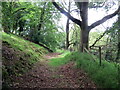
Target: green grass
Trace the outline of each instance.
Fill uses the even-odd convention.
[[[59,58],[55,58],[50,60],[52,61],[48,64],[55,67],[63,65],[71,61],[75,61],[76,65],[76,68],[80,68],[84,70],[88,75],[96,84],[98,87],[105,88],[118,88],[118,68],[116,64],[111,62],[108,62],[104,60],[103,62],[102,60],[102,64],[100,67],[99,62],[99,60],[94,61],[92,57],[88,54],[86,53],[74,52],[70,53],[70,51],[66,56]]]
[[[40,45],[35,44],[23,39],[24,38],[21,38],[17,36],[11,34],[7,34],[3,32],[0,32],[1,35],[2,33],[2,40],[5,41],[12,46],[12,48],[22,51],[26,52],[27,50],[27,52],[31,51],[34,52],[32,53],[37,52],[34,50],[38,49],[37,50],[42,50],[43,53],[45,51],[46,52],[43,47],[38,46]],[[25,48],[29,48],[29,51],[27,49]],[[42,51],[40,51],[40,52],[41,52]]]
[[[63,57],[70,53],[70,51],[62,49],[61,51],[61,49],[57,49],[56,51],[57,53],[61,53],[61,55],[58,55],[62,57]]]
[[[9,59],[8,57],[7,55],[3,55],[2,58],[3,65],[2,66],[2,72],[3,78],[5,82],[3,83],[8,83],[8,82],[10,83],[12,79],[14,79],[15,76],[19,76],[31,69],[34,64],[39,61],[42,61],[43,59],[43,55],[48,52],[47,50],[42,47],[38,45],[23,39],[24,38],[21,38],[12,34],[7,34],[3,32],[0,32],[0,36],[2,36],[2,38],[0,38],[0,41],[1,39],[3,43],[3,47],[5,47],[8,49],[5,49],[7,52],[4,51],[2,52],[5,53],[7,53],[9,56],[10,57]],[[10,52],[8,53],[8,50]],[[10,58],[12,58],[14,59],[10,59]]]
[[[84,53],[84,54],[82,53],[80,54],[77,52],[72,56],[76,55],[75,60],[76,58],[76,63],[78,68],[81,68],[86,71],[91,78],[98,86],[98,87],[107,88],[118,88],[118,71],[117,66],[113,63],[108,62],[106,61],[102,61],[102,66],[99,65],[99,61],[97,60],[94,62],[90,55]]]
[[[50,60],[52,62],[49,62],[49,65],[54,67],[58,67],[67,63],[70,61],[69,58],[70,55],[71,57],[70,52],[71,51],[63,50],[58,50],[60,51],[56,50],[60,53],[62,54],[58,56],[60,57],[58,58],[54,58]]]

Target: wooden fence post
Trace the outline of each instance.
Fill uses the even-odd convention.
[[[99,47],[99,62],[101,67],[101,62],[102,64],[101,59],[101,47]]]

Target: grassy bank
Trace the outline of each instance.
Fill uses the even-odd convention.
[[[6,85],[4,86],[9,86],[14,80],[14,78],[19,76],[26,72],[30,69],[32,68],[33,64],[34,64],[38,61],[42,60],[42,58],[43,54],[47,53],[47,50],[42,47],[41,47],[38,45],[23,39],[24,38],[21,38],[17,36],[10,34],[9,35],[3,32],[0,32],[0,35],[2,35],[2,38],[0,38],[2,41],[2,66],[3,86]]]
[[[75,52],[71,52],[73,53],[69,53],[65,56],[60,58],[56,58],[52,59],[50,63],[48,63],[52,66],[56,67],[67,63],[71,61],[75,61],[76,65],[76,68],[80,68],[84,70],[92,80],[96,83],[98,87],[105,88],[118,88],[119,84],[118,86],[118,67],[115,63],[111,63],[106,61],[102,61],[102,66],[99,65],[99,60],[93,61],[93,59],[89,54],[85,53]]]

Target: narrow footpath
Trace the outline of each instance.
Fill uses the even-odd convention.
[[[22,76],[18,77],[20,78],[15,78],[15,82],[13,83],[12,87],[17,88],[96,88],[96,85],[92,82],[84,71],[76,68],[73,66],[75,66],[74,62],[71,62],[65,65],[55,68],[49,66],[48,63],[49,61],[50,63],[50,59],[53,58],[57,57],[61,54],[57,53],[50,53],[44,56],[45,60],[41,61],[36,64],[35,65],[31,70]]]

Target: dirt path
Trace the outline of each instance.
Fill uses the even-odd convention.
[[[12,87],[31,88],[96,88],[96,87],[92,81],[87,77],[86,73],[79,69],[74,68],[75,63],[71,62],[58,68],[54,69],[51,67],[47,65],[47,64],[46,60],[47,61],[49,61],[49,59],[56,57],[58,57],[59,53],[50,53],[45,56],[46,62],[45,60],[45,62],[40,62],[35,65],[34,68],[24,75],[18,78],[16,78],[14,83]]]

